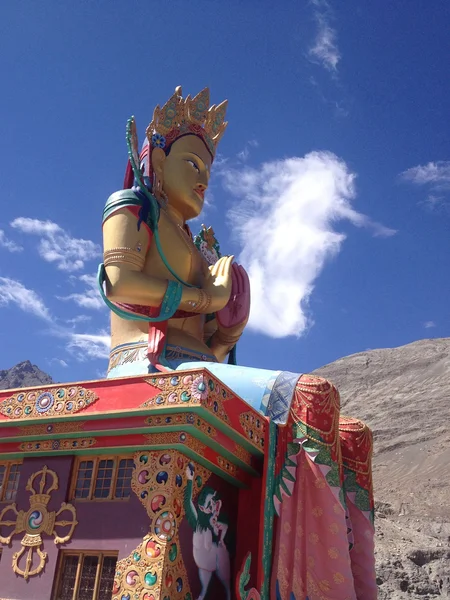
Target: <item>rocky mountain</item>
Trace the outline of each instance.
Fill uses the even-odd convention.
[[[0,389],[5,389],[45,385],[53,383],[52,378],[47,374],[39,369],[36,365],[32,365],[30,361],[26,360],[6,370],[0,370]]]
[[[367,351],[340,359],[315,371],[315,373],[334,382],[340,390],[343,413],[359,417],[370,425],[374,433],[374,476],[376,507],[377,547],[377,570],[380,600],[394,600],[418,598],[425,600],[450,598],[450,338],[418,341],[399,348]]]

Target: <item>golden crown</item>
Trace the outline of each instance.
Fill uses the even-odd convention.
[[[192,99],[189,94],[184,100],[182,96],[182,89],[179,85],[171,97],[162,107],[157,106],[154,111],[153,118],[146,131],[147,138],[151,147],[167,148],[179,137],[190,133],[200,136],[206,144],[213,158],[218,144],[227,126],[227,122],[224,122],[228,100],[223,101],[218,105],[209,106],[209,89],[205,88]]]

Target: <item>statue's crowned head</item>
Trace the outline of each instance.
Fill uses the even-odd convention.
[[[153,192],[160,201],[167,202],[187,219],[196,217],[202,210],[205,192],[208,185],[211,166],[215,156],[217,146],[226,128],[225,116],[227,104],[226,100],[217,105],[209,106],[209,89],[205,88],[192,99],[189,95],[183,99],[181,87],[177,87],[175,92],[161,108],[157,106],[154,111],[153,118],[146,131],[146,141],[140,156],[140,162],[143,175],[150,183]]]

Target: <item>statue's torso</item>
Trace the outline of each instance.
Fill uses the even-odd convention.
[[[208,272],[208,265],[185,230],[174,222],[162,209],[159,221],[159,233],[163,252],[168,263],[181,279],[193,285],[201,287]],[[209,349],[203,341],[203,334],[205,319],[205,315],[195,315],[187,318],[170,319],[168,323],[167,343],[173,345],[191,349],[201,353],[210,354]],[[125,320],[111,312],[111,347],[134,342],[147,341],[148,337],[148,323],[141,321]],[[155,243],[152,238],[147,254],[143,270],[144,274],[164,280],[173,279],[159,254]],[[136,219],[130,212],[130,218]]]

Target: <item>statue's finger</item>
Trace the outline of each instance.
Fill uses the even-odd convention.
[[[225,259],[221,264],[219,268],[218,275],[220,276],[224,276],[229,277],[229,274],[231,267],[232,262],[234,258],[233,254],[232,256],[224,257],[223,258]]]

